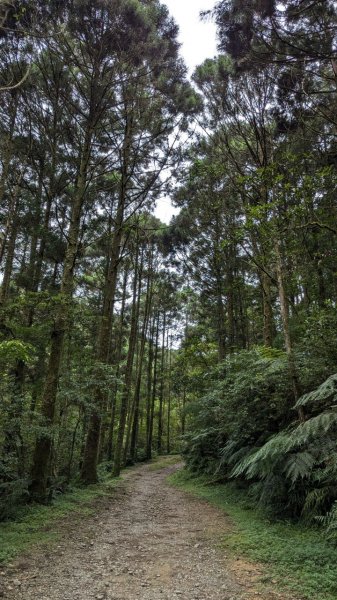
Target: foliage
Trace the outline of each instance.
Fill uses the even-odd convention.
[[[186,435],[184,453],[188,467],[193,471],[210,473],[222,478],[234,478],[249,488],[249,492],[269,513],[283,516],[312,518],[330,511],[336,496],[334,485],[337,475],[336,449],[337,413],[333,405],[336,399],[336,375],[332,375],[314,391],[304,394],[293,408],[286,360],[281,352],[257,348],[249,352],[242,352],[226,361],[223,366],[223,375],[218,372],[219,380],[213,392],[196,401],[190,408],[194,431]],[[304,423],[297,423],[295,409],[303,406],[308,414]]]
[[[29,344],[25,343],[20,340],[9,340],[0,342],[0,364],[8,366],[15,363],[15,361],[23,361],[27,363],[33,362],[34,355],[34,351],[33,347]]]
[[[52,506],[46,506],[30,505],[19,508],[15,506],[15,519],[15,523],[9,521],[0,523],[1,548],[0,553],[0,563],[6,563],[22,552],[37,545],[55,543],[62,534],[62,523],[69,517],[81,520],[84,515],[93,514],[95,510],[95,503],[99,498],[110,497],[115,487],[119,485],[119,480],[106,478],[99,485],[86,488],[73,488],[66,493],[55,498]]]
[[[102,472],[153,457],[154,453],[178,451],[180,437],[189,469],[235,481],[271,515],[291,518],[319,519],[334,531],[336,491],[336,379],[337,349],[336,74],[335,47],[337,16],[335,1],[216,0],[211,16],[217,23],[220,55],[198,66],[190,82],[179,53],[178,28],[160,0],[49,2],[36,0],[33,10],[3,15],[9,27],[0,32],[2,59],[0,76],[0,514],[5,518],[28,498],[47,502],[79,478],[87,484],[97,481]],[[161,196],[169,197],[179,212],[167,226],[152,214]]]
[[[196,477],[184,470],[177,473],[170,477],[171,484],[206,500],[223,510],[232,519],[223,541],[224,547],[239,557],[243,555],[254,562],[263,563],[263,574],[258,582],[262,587],[262,591],[266,585],[268,594],[268,584],[276,582],[280,593],[290,591],[297,596],[313,600],[332,600],[336,597],[337,583],[335,564],[337,557],[337,550],[328,543],[325,535],[313,528],[288,522],[273,522],[247,498],[246,490],[238,489],[233,483],[221,484],[212,482],[209,477],[202,476]]]

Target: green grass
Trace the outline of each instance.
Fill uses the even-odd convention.
[[[152,462],[149,467],[150,472],[151,471],[156,471],[161,470],[169,466],[174,465],[180,462],[181,462],[181,456],[179,455],[167,455],[169,456],[159,457]]]
[[[76,488],[56,498],[51,505],[28,505],[17,510],[13,519],[0,523],[0,564],[5,564],[28,549],[34,546],[56,542],[62,534],[61,522],[71,514],[74,519],[92,515],[95,511],[95,500],[112,494],[113,490],[123,478],[109,478],[107,465],[103,464],[100,468],[100,475],[103,480],[101,484],[80,488]],[[181,457],[172,455],[155,459],[150,465],[150,470],[156,471],[178,462]],[[137,466],[131,466],[124,470],[125,474],[137,470]]]
[[[282,522],[272,522],[258,509],[249,507],[245,496],[236,490],[233,485],[208,484],[206,477],[193,477],[186,471],[179,471],[168,478],[171,484],[208,501],[222,509],[231,517],[233,524],[233,531],[229,533],[223,543],[234,556],[244,556],[254,561],[264,564],[265,573],[260,583],[267,583],[276,580],[278,589],[290,590],[298,596],[310,600],[337,600],[337,549],[326,541],[322,532],[303,526]]]
[[[60,522],[71,514],[75,518],[92,515],[95,511],[94,502],[99,498],[110,496],[113,490],[120,482],[120,478],[107,480],[102,483],[84,488],[77,488],[72,491],[60,496],[53,501],[52,505],[31,505],[18,509],[14,520],[0,523],[0,564],[6,564],[26,550],[33,546],[55,542],[60,538]]]

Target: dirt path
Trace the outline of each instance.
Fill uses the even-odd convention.
[[[219,543],[230,526],[222,512],[205,503],[169,486],[164,480],[175,467],[169,467],[155,472],[148,466],[143,466],[128,475],[125,482],[105,507],[101,505],[97,515],[86,520],[85,525],[68,522],[66,533],[59,544],[46,551],[41,550],[16,561],[5,582],[2,594],[7,600],[88,600],[240,600],[285,598],[285,596],[271,591],[263,595],[256,590],[255,582],[260,574],[257,568],[240,561],[233,563],[219,547]]]

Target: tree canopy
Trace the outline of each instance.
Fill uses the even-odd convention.
[[[7,519],[18,504],[29,501],[48,502],[75,480],[85,485],[97,482],[104,470],[117,476],[125,465],[182,449],[189,468],[239,482],[274,515],[319,518],[333,532],[336,516],[336,347],[337,260],[336,149],[337,8],[335,2],[218,0],[208,16],[217,23],[219,55],[197,67],[190,82],[179,52],[178,27],[159,0],[82,0],[74,2],[0,2],[0,278],[0,512]],[[154,207],[163,196],[180,211],[167,226],[154,216]]]

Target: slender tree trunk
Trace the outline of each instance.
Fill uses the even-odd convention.
[[[115,297],[120,256],[126,198],[127,193],[129,166],[132,136],[132,121],[126,112],[125,119],[124,141],[122,153],[121,178],[118,205],[116,215],[116,222],[110,255],[110,261],[105,284],[101,322],[97,348],[97,361],[103,363],[109,363],[109,353],[114,301]],[[94,391],[94,408],[90,416],[81,473],[81,480],[87,484],[97,482],[97,467],[101,430],[102,414],[106,405],[106,395],[98,385]]]
[[[134,395],[134,411],[132,429],[130,447],[130,457],[133,463],[136,459],[137,439],[138,435],[139,419],[140,395],[141,385],[143,370],[143,365],[145,352],[146,336],[148,328],[150,309],[151,311],[152,293],[152,283],[150,273],[148,274],[147,285],[144,317],[141,335],[141,341],[139,355],[139,363]]]
[[[124,202],[123,207],[119,206],[118,221],[117,228],[113,237],[110,260],[110,265],[108,269],[105,287],[101,322],[97,348],[97,362],[108,364],[114,300],[116,291],[122,234],[122,228],[124,208]],[[98,456],[100,441],[102,416],[106,403],[106,395],[99,385],[94,390],[94,407],[89,418],[88,429],[81,472],[81,480],[88,485],[97,481],[97,470]]]
[[[50,467],[50,462],[52,447],[52,427],[54,423],[57,392],[62,354],[67,323],[70,312],[73,289],[74,270],[77,257],[82,209],[86,191],[88,167],[91,151],[92,130],[88,128],[85,139],[71,212],[68,240],[64,264],[61,288],[60,301],[51,335],[51,346],[45,384],[41,404],[41,412],[45,422],[45,426],[49,428],[49,432],[38,435],[36,442],[33,460],[32,477],[30,488],[31,497],[38,501],[45,501],[47,494],[47,484]]]
[[[133,363],[137,336],[137,311],[138,263],[138,247],[137,249],[134,280],[133,289],[133,298],[130,333],[129,338],[129,344],[126,368],[125,372],[124,389],[122,393],[120,411],[118,432],[117,437],[114,457],[113,476],[119,476],[121,468],[124,438],[128,409],[132,378]]]
[[[181,425],[182,435],[185,435],[186,429],[186,385],[184,382],[183,390],[182,409],[181,421]]]
[[[147,447],[146,456],[149,461],[152,457],[153,430],[154,424],[154,417],[155,405],[157,386],[157,377],[158,355],[159,331],[159,323],[160,317],[159,312],[157,315],[156,332],[154,352],[153,361],[154,361],[153,376],[151,396],[150,403],[150,407],[149,422],[147,440]]]
[[[153,322],[150,329],[150,335],[148,347],[148,355],[147,376],[147,380],[146,419],[146,457],[149,461],[151,457],[151,447],[149,443],[150,438],[151,418],[151,411],[152,389],[153,362],[154,358],[154,353],[153,349],[154,345],[155,318],[153,318]]]
[[[171,450],[171,388],[172,366],[172,350],[169,344],[169,339],[167,339],[168,355],[168,397],[167,420],[167,454],[170,454]]]
[[[276,268],[281,314],[286,351],[288,360],[289,370],[292,382],[295,403],[298,400],[301,394],[299,381],[294,356],[289,324],[289,308],[287,296],[285,291],[284,280],[283,266],[280,241],[278,239],[275,244]],[[301,422],[304,422],[304,412],[302,407],[298,411],[298,415]]]
[[[0,308],[4,307],[5,304],[8,297],[12,276],[16,242],[18,231],[18,222],[19,192],[20,188],[18,183],[15,189],[14,196],[13,211],[12,220],[10,228],[5,265],[2,283],[1,282],[0,297]]]
[[[234,298],[234,279],[231,265],[229,264],[228,270],[226,278],[227,294],[227,303],[228,325],[228,339],[229,349],[232,354],[235,348],[235,321]]]
[[[271,281],[269,276],[265,272],[261,272],[260,278],[262,291],[263,303],[263,335],[264,345],[268,347],[272,347],[273,343],[273,333],[274,329],[273,322],[273,316],[271,296]]]
[[[126,464],[128,455],[131,437],[132,429],[132,425],[134,417],[135,409],[135,394],[132,402],[130,404],[131,396],[131,386],[130,384],[129,397],[127,403],[129,408],[126,431],[126,437],[124,447],[122,463],[124,465]],[[138,328],[140,308],[140,304],[142,284],[143,257],[143,253],[142,251],[139,273],[139,280],[137,302],[135,319],[136,323],[136,328],[135,333],[136,339],[134,343],[134,348],[133,353],[135,355],[138,338]],[[138,370],[136,364],[136,373]]]
[[[19,96],[17,92],[15,92],[13,101],[8,133],[5,137],[3,146],[2,169],[0,180],[0,206],[3,206],[6,188],[10,167],[10,165],[13,153],[13,139],[17,115],[18,103]],[[15,201],[14,198],[9,207],[7,221],[0,239],[0,267],[2,262],[7,240],[11,225],[13,209],[15,205]]]
[[[111,398],[110,413],[110,419],[107,450],[107,457],[108,461],[112,461],[113,455],[113,449],[114,431],[116,414],[117,402],[118,382],[120,374],[120,365],[122,356],[124,329],[124,321],[126,298],[128,275],[128,269],[125,269],[123,282],[122,295],[122,301],[120,317],[120,325],[116,345],[116,350],[114,359],[115,369],[115,381]]]
[[[221,284],[218,284],[217,300],[218,322],[218,358],[219,362],[225,361],[226,356],[226,337],[225,316],[225,312],[222,293],[222,288]]]
[[[162,454],[163,422],[163,413],[164,393],[165,371],[165,354],[166,346],[165,348],[166,328],[166,313],[164,310],[163,319],[162,344],[161,353],[161,361],[160,365],[161,369],[160,380],[159,406],[158,419],[158,427],[157,444],[157,448],[158,454]]]

